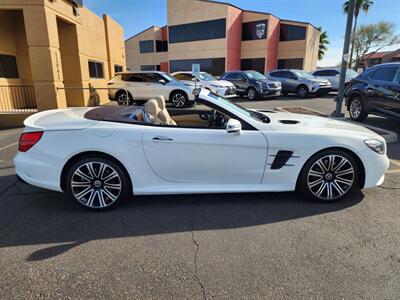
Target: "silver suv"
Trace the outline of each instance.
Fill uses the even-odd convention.
[[[194,102],[195,98],[193,91],[195,87],[194,83],[183,83],[178,81],[168,73],[156,71],[140,71],[134,72],[129,71],[125,72],[117,73],[115,77],[108,82],[108,99],[117,101],[119,105],[131,105],[135,101],[145,101],[160,95],[164,96],[166,100],[171,102],[175,107],[179,108],[187,106]]]
[[[268,72],[267,76],[273,80],[281,81],[282,85],[282,92],[285,96],[290,93],[296,93],[299,97],[304,98],[312,94],[321,95],[329,93],[331,90],[331,83],[327,80],[322,78],[316,77],[302,70],[290,69],[280,69]]]

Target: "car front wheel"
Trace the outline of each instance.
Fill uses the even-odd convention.
[[[368,116],[366,112],[365,113],[364,105],[362,100],[359,96],[355,96],[351,98],[349,105],[349,113],[352,120],[360,122],[364,121],[367,117]]]
[[[308,97],[309,91],[307,87],[308,86],[302,85],[301,85],[297,88],[296,92],[298,96],[298,97],[303,98],[304,98]]]
[[[249,88],[247,92],[247,96],[250,101],[253,101],[257,99],[257,93],[256,89],[251,87],[252,88]]]
[[[70,169],[67,176],[67,192],[80,204],[88,209],[97,210],[103,210],[108,209],[118,204],[123,199],[129,195],[129,184],[125,173],[120,166],[111,160],[99,157],[92,157],[83,159],[74,163]]]
[[[351,155],[346,152],[337,150],[338,151],[333,150],[331,151],[324,151],[312,157],[305,165],[301,173],[298,187],[305,196],[314,200],[329,202],[339,200],[347,196],[350,192],[356,188],[359,178],[359,167],[356,161]]]
[[[188,99],[187,95],[183,92],[179,91],[172,93],[170,99],[173,105],[177,108],[182,108],[188,106]]]

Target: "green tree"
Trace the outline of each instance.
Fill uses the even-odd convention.
[[[400,43],[400,35],[395,35],[395,24],[390,22],[382,21],[375,24],[371,24],[361,25],[354,38],[355,44],[356,61],[359,63],[363,63],[365,67],[368,67],[367,62],[364,58],[366,54],[370,53],[371,54],[375,53],[382,49],[382,48]]]
[[[374,4],[374,0],[355,0],[354,19],[354,23],[352,35],[352,39],[350,56],[349,65],[350,69],[352,66],[352,60],[354,51],[355,37],[357,30],[359,12],[362,11],[366,14],[368,13],[370,7]],[[344,12],[347,14],[349,10],[349,0],[348,0],[344,2],[343,7]]]
[[[329,45],[329,41],[327,32],[322,30],[322,27],[318,27],[318,29],[320,32],[319,46],[318,55],[318,60],[322,60],[327,51],[328,50],[327,45]]]

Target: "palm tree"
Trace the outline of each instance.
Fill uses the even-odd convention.
[[[354,44],[355,36],[357,29],[357,23],[359,14],[361,10],[366,14],[367,14],[370,7],[374,4],[374,0],[355,0],[354,19],[354,25],[352,35],[352,40],[350,56],[349,65],[350,69],[352,66],[352,60],[354,49]],[[346,14],[348,14],[350,1],[346,0],[343,5],[343,9]]]
[[[318,55],[318,60],[322,60],[322,59],[326,53],[327,49],[328,51],[327,45],[329,44],[328,35],[326,31],[322,31],[322,27],[318,27],[318,29],[320,32],[319,46]]]

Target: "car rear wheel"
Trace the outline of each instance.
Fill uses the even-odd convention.
[[[252,101],[256,100],[258,95],[257,96],[257,92],[255,88],[251,87],[250,87],[247,92],[247,96],[250,101]]]
[[[367,117],[368,115],[365,111],[363,102],[360,96],[353,96],[350,101],[349,106],[349,113],[352,120],[360,122],[364,121]]]
[[[116,205],[129,194],[129,186],[127,177],[121,167],[111,160],[99,157],[92,157],[83,159],[73,164],[67,175],[67,192],[80,204],[88,209],[97,210],[103,210],[108,209]]]
[[[305,196],[314,200],[326,202],[330,202],[339,200],[345,198],[351,191],[355,189],[359,180],[359,167],[357,162],[351,155],[346,152],[338,150],[326,150],[312,157],[303,168],[301,173],[298,187]]]
[[[182,108],[188,106],[188,97],[185,92],[177,91],[175,92],[173,92],[170,97],[170,100],[175,107],[178,108]]]
[[[116,99],[118,103],[118,105],[124,106],[128,106],[133,104],[133,100],[131,94],[128,92],[123,91],[119,91],[116,96]]]
[[[308,86],[302,85],[301,85],[297,88],[296,92],[298,96],[298,97],[303,98],[304,98],[308,97],[309,91],[307,87]]]

